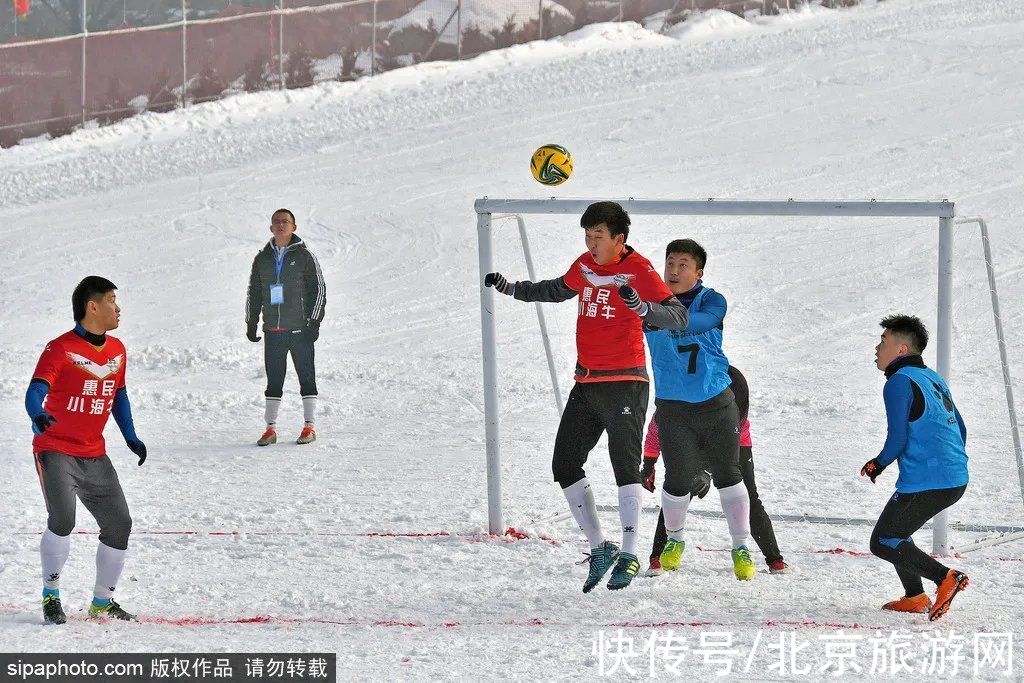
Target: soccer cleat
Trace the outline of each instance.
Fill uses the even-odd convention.
[[[277,443],[277,435],[275,429],[268,427],[267,429],[257,442],[257,446],[263,447]]]
[[[969,581],[967,575],[955,570],[950,570],[945,578],[939,585],[936,594],[936,599],[929,613],[929,620],[934,621],[944,616],[949,609],[953,599],[957,594],[968,587]]]
[[[644,573],[646,577],[653,577],[665,574],[660,561],[660,556],[656,556],[651,558],[650,558],[648,570]]]
[[[793,569],[781,558],[769,563],[769,574],[789,574],[793,573]]]
[[[749,551],[746,546],[742,546],[732,551],[732,556],[734,568],[734,572],[737,579],[745,581],[752,580],[756,572],[755,567],[750,555]]]
[[[589,563],[589,572],[583,588],[584,593],[590,592],[602,579],[612,566],[618,553],[618,547],[613,543],[606,541],[598,547],[591,550],[591,553],[587,554],[587,558],[578,564]]]
[[[617,590],[622,589],[628,586],[639,571],[640,567],[637,556],[631,553],[620,552],[617,557],[617,560],[610,579],[607,584],[608,590]]]
[[[120,605],[111,599],[108,604],[99,606],[94,603],[90,605],[88,612],[88,617],[92,619],[104,618],[108,618],[126,621],[137,621],[136,616],[123,610]]]
[[[44,622],[48,624],[62,624],[66,623],[66,615],[62,608],[61,602],[60,598],[53,595],[44,596],[42,603]]]
[[[303,428],[296,442],[299,445],[311,443],[316,440],[316,433],[314,427],[310,424],[306,424]]]
[[[673,571],[678,569],[681,563],[681,557],[685,548],[685,542],[675,540],[670,538],[666,542],[665,546],[659,558],[660,566],[664,571]]]
[[[927,613],[932,605],[930,598],[924,593],[916,595],[904,597],[888,602],[881,609],[891,611],[909,613]]]

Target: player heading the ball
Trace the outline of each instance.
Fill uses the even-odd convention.
[[[642,432],[648,404],[649,387],[642,325],[643,321],[664,329],[685,328],[688,315],[649,261],[627,244],[631,220],[622,206],[609,200],[590,204],[579,221],[585,232],[586,252],[575,260],[563,276],[550,280],[509,282],[501,273],[487,273],[484,284],[518,300],[530,302],[560,302],[577,298],[577,360],[575,378],[556,436],[552,465],[554,479],[561,487],[574,517],[590,543],[589,572],[582,591],[589,593],[615,564],[607,587],[613,590],[627,587],[640,568],[636,553],[642,487],[639,473],[642,449]],[[622,542],[621,550],[605,538],[598,519],[594,495],[583,468],[591,451],[604,431],[608,433],[609,453],[618,489]]]

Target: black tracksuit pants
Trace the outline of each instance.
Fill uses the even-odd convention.
[[[883,510],[873,530],[870,541],[870,552],[894,565],[908,597],[918,595],[924,592],[922,576],[939,585],[950,569],[915,546],[911,536],[939,512],[955,504],[962,496],[966,489],[965,485],[959,487],[929,490],[916,493],[894,493]]]
[[[267,378],[267,387],[264,394],[268,398],[281,398],[287,369],[287,360],[290,352],[300,384],[300,395],[304,397],[316,396],[315,363],[314,344],[302,330],[281,332],[267,332],[265,336],[265,366]]]

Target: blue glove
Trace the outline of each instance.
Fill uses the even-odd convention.
[[[31,418],[33,424],[32,429],[34,434],[40,435],[47,431],[48,428],[58,421],[53,416],[46,412],[42,412]]]
[[[139,457],[138,465],[142,466],[147,457],[147,449],[144,443],[140,440],[130,440],[126,442],[130,450]]]

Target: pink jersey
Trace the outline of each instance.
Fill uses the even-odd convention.
[[[644,444],[644,457],[647,458],[657,459],[660,455],[660,446],[658,426],[656,420],[652,419],[649,423],[647,433]],[[750,424],[749,419],[743,419],[739,425],[739,445],[742,447],[752,447],[752,442],[750,432]]]

